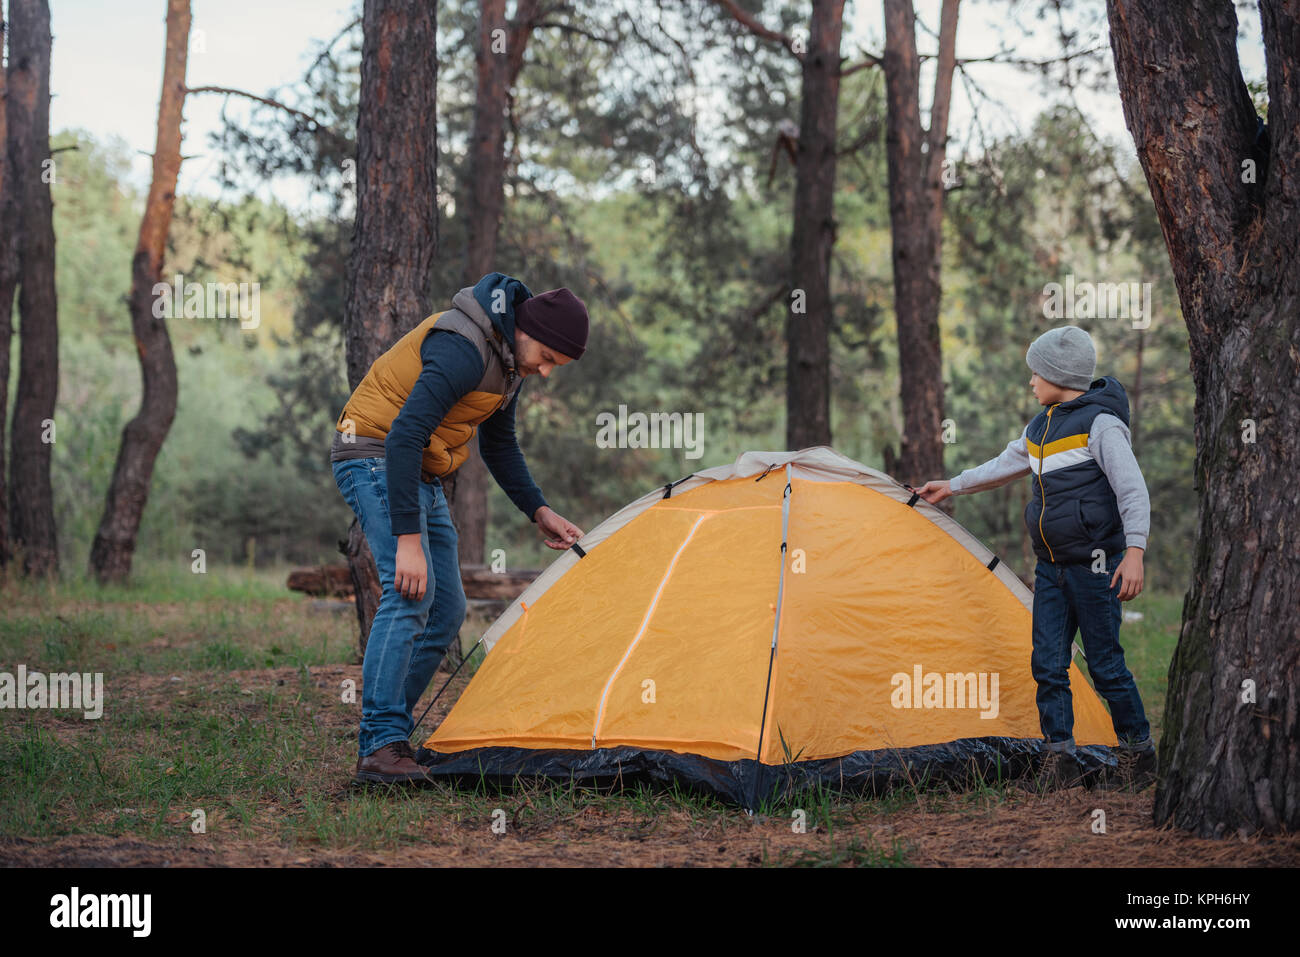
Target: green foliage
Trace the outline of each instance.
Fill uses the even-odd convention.
[[[591,2],[561,3],[531,39],[512,105],[504,213],[497,266],[539,290],[567,284],[589,303],[595,324],[585,358],[548,380],[526,383],[518,417],[520,440],[534,475],[556,509],[587,529],[641,493],[746,451],[783,446],[789,226],[795,172],[786,154],[775,150],[777,124],[799,119],[799,67],[784,49],[758,41],[715,4],[680,0],[631,8]],[[170,320],[182,387],[177,418],[158,461],[139,549],[186,569],[196,547],[214,561],[330,561],[351,516],[334,486],[326,454],[336,415],[347,397],[341,317],[353,198],[346,161],[354,155],[360,29],[335,39],[287,98],[323,121],[318,128],[266,106],[214,138],[226,197],[179,202],[166,271],[194,280],[261,282],[262,325],[250,333],[231,321]],[[1164,246],[1142,175],[1113,144],[1100,143],[1072,108],[1045,111],[1026,135],[986,143],[980,156],[956,163],[959,182],[946,198],[942,313],[946,414],[957,430],[946,464],[949,475],[997,454],[1036,412],[1022,355],[1030,339],[1057,322],[1043,316],[1043,286],[1073,273],[1080,281],[1151,281],[1155,316],[1141,333],[1119,320],[1081,320],[1100,344],[1099,372],[1116,374],[1136,399],[1139,354],[1143,378],[1133,437],[1154,506],[1147,580],[1178,587],[1188,579],[1194,516],[1187,347]],[[121,432],[139,403],[139,379],[124,299],[141,200],[128,184],[126,146],[64,131],[55,188],[63,362],[54,468],[62,547],[81,566],[97,525]],[[883,86],[879,70],[861,70],[842,84],[832,292],[832,428],[837,449],[876,468],[899,442],[898,363],[893,320]],[[430,282],[435,309],[464,284],[465,219],[459,212],[473,109],[477,5],[458,1],[439,7],[439,253]],[[680,449],[613,450],[596,447],[596,416],[620,407],[704,413],[704,457],[688,460]],[[1023,574],[1033,569],[1020,514],[1029,493],[1023,482],[957,502],[956,517]],[[543,566],[554,557],[499,490],[491,488],[488,548],[505,548],[512,567]],[[298,216],[254,196],[277,177],[305,173],[316,188],[310,214]],[[767,2],[762,17],[789,32],[806,25],[804,4]]]
[[[245,561],[251,549],[258,560],[331,561],[349,512],[337,494],[324,454],[312,454],[334,418],[327,405],[347,393],[338,363],[326,363],[310,342],[291,342],[290,310],[296,308],[300,249],[297,225],[280,210],[249,199],[233,205],[190,203],[179,201],[165,275],[182,274],[185,282],[260,282],[260,325],[245,332],[236,320],[169,319],[180,384],[177,415],[157,462],[139,540],[140,558],[166,556],[188,569],[193,548],[204,548],[210,561]],[[76,148],[60,152],[54,184],[60,314],[60,380],[52,474],[64,567],[83,568],[99,521],[125,424],[139,410],[140,375],[126,302],[141,201],[128,184],[129,157],[122,142],[97,143],[77,131],[64,131],[55,142]],[[248,424],[284,405],[273,389],[285,363],[316,369],[326,397],[303,424],[292,419],[292,406],[280,422],[293,456],[277,455],[240,440]]]
[[[947,464],[950,475],[994,457],[1040,409],[1030,392],[1024,354],[1031,340],[1049,328],[1070,323],[1086,327],[1098,345],[1098,375],[1115,375],[1130,394],[1134,448],[1151,496],[1152,530],[1145,561],[1148,586],[1180,588],[1189,580],[1195,513],[1191,466],[1194,444],[1188,428],[1195,393],[1187,369],[1187,340],[1164,244],[1137,164],[1121,167],[1121,149],[1098,141],[1076,111],[1060,106],[1041,115],[1027,137],[993,143],[980,161],[960,170],[961,187],[948,195],[944,308],[945,404],[957,432]],[[1029,498],[1028,486],[1020,482],[957,501],[955,517],[1026,577],[1034,568],[1021,514]],[[1069,274],[1079,283],[1152,283],[1150,328],[1117,318],[1048,318],[1044,311],[1046,283],[1065,283]]]

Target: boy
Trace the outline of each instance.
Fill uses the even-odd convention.
[[[1143,588],[1143,557],[1149,530],[1150,498],[1130,445],[1128,400],[1120,382],[1109,376],[1095,379],[1096,354],[1090,335],[1079,327],[1067,326],[1046,332],[1030,345],[1025,359],[1031,370],[1030,388],[1044,408],[997,458],[965,471],[949,481],[930,481],[916,491],[933,505],[950,496],[987,490],[1032,473],[1033,498],[1024,512],[1037,562],[1033,608],[1033,649],[1031,663],[1046,750],[1039,785],[1069,787],[1082,783],[1082,769],[1074,751],[1072,698],[1067,677],[1076,627],[1081,633],[1087,665],[1097,691],[1107,700],[1120,746],[1117,772],[1105,784],[1139,789],[1153,782],[1156,756],[1141,700],[1118,639],[1122,615],[1120,602],[1135,598]]]
[[[458,538],[440,482],[464,462],[475,434],[484,464],[515,506],[535,523],[550,548],[567,549],[583,535],[582,530],[550,509],[532,478],[515,437],[515,415],[520,383],[532,373],[548,378],[552,370],[583,356],[590,322],[584,303],[565,287],[534,296],[522,282],[496,272],[454,295],[451,309],[426,318],[374,362],[338,417],[330,455],[337,486],[359,520],[375,560],[383,592],[365,649],[357,782],[415,784],[428,780],[427,770],[417,763],[409,743],[415,707],[463,623],[466,605],[458,564]]]

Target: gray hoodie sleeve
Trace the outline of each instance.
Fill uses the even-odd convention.
[[[1019,437],[1011,441],[997,457],[977,466],[965,470],[950,481],[950,490],[954,495],[974,493],[998,487],[1030,473],[1031,469],[1025,440],[1026,426]]]
[[[1122,520],[1127,546],[1146,549],[1150,527],[1150,505],[1148,491],[1131,446],[1130,431],[1118,417],[1103,412],[1094,418],[1090,431],[1088,443],[1089,450],[1109,481],[1115,495]]]

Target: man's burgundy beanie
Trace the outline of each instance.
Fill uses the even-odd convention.
[[[557,288],[529,298],[515,307],[516,327],[538,341],[575,360],[581,357],[586,347],[589,328],[589,318],[585,304],[567,288]]]

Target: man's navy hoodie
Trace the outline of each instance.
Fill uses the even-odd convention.
[[[434,327],[421,345],[423,367],[385,440],[391,533],[397,535],[421,532],[418,492],[423,451],[434,430],[459,399],[476,388],[486,369],[476,346],[463,335]],[[477,430],[480,454],[489,472],[515,505],[533,521],[536,511],[547,503],[529,471],[514,432],[518,392],[507,405],[486,419]],[[515,306],[532,295],[522,282],[497,272],[483,277],[473,288],[473,296],[509,344],[515,341]]]

